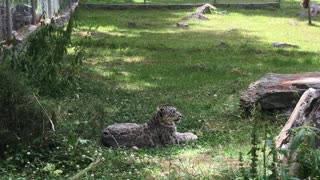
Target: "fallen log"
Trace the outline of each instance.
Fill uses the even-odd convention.
[[[299,127],[305,123],[313,123],[309,121],[316,120],[313,118],[316,118],[318,113],[319,113],[320,90],[316,90],[312,88],[309,88],[308,90],[304,92],[293,111],[290,117],[283,128],[282,129],[279,135],[277,136],[276,141],[276,147],[278,148],[282,146],[283,145],[288,144],[289,140],[289,130],[295,127]]]
[[[215,7],[210,4],[207,3],[202,6],[198,7],[195,12],[189,14],[183,17],[184,20],[189,19],[191,18],[203,20],[208,20],[208,18],[203,14],[211,14],[211,10],[215,10],[217,8]]]
[[[292,141],[292,136],[289,131],[293,128],[299,127],[305,124],[319,128],[319,124],[318,120],[320,119],[320,90],[316,90],[312,88],[310,88],[304,92],[293,111],[290,117],[276,138],[276,148],[282,148],[287,150],[289,149]],[[279,158],[282,163],[286,163],[290,162],[289,174],[294,175],[298,175],[299,164],[296,160],[299,153],[298,151],[292,152],[294,153],[289,154],[289,150],[287,156],[280,156]]]

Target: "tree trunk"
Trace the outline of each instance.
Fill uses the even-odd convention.
[[[310,22],[308,22],[310,26],[312,24],[311,19],[311,11],[310,10],[311,0],[307,0],[308,2],[308,20]]]
[[[47,0],[48,4],[48,18],[51,19],[52,17],[52,13],[53,15],[52,11],[53,13],[52,8],[52,0]]]
[[[69,9],[73,8],[72,7],[72,0],[69,0]]]
[[[11,4],[11,0],[6,0],[6,13],[7,17],[6,15],[7,19],[6,18],[7,26],[6,24],[7,28],[7,32],[6,34],[7,36],[7,40],[10,40],[8,41],[12,40],[13,36],[12,31],[12,19]]]
[[[203,14],[211,14],[211,10],[215,10],[217,8],[215,7],[210,4],[207,3],[205,4],[204,5],[197,8],[196,11],[183,17],[184,20],[190,19],[191,18],[203,20],[208,20],[208,18]]]
[[[299,126],[310,119],[310,117],[314,116],[316,112],[312,109],[318,108],[315,105],[314,101],[320,98],[320,90],[316,90],[312,88],[309,88],[308,90],[304,92],[291,115],[279,134],[276,139],[276,147],[278,148],[282,146],[283,145],[288,144],[289,134],[288,135],[289,130],[295,127]]]
[[[32,12],[32,20],[31,24],[34,25],[36,24],[36,11],[35,13],[36,5],[36,0],[31,0]]]
[[[289,119],[281,131],[276,139],[276,147],[279,148],[289,149],[292,139],[291,135],[289,134],[289,130],[300,126],[306,123],[310,123],[313,127],[317,124],[317,117],[319,116],[320,102],[320,90],[316,90],[311,88],[304,92],[291,115]],[[296,151],[291,154],[287,154],[288,159],[283,155],[279,157],[282,163],[286,163],[291,162],[289,169],[289,174],[294,176],[298,175],[299,163],[295,162],[299,153],[300,152]]]

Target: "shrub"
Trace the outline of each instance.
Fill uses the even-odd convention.
[[[43,25],[30,35],[23,44],[18,44],[13,41],[12,48],[5,50],[4,56],[3,58],[6,64],[8,64],[10,68],[24,73],[34,87],[38,88],[41,95],[47,95],[56,97],[60,95],[69,88],[73,87],[75,81],[74,80],[76,76],[78,64],[80,64],[81,56],[80,58],[77,54],[74,59],[68,56],[67,49],[71,43],[71,35],[73,27],[75,23],[76,17],[75,11],[71,16],[68,24],[66,28],[57,26],[53,23]]]
[[[7,70],[0,66],[0,140],[0,153],[1,155],[6,145],[15,146],[21,143],[25,143],[27,144],[36,138],[47,136],[50,129],[51,129],[51,125],[48,119],[49,117],[52,121],[51,113],[44,110],[44,105],[41,105],[32,89],[24,83],[26,80],[22,78],[15,72],[11,70]]]

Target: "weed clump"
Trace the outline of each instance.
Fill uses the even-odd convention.
[[[48,114],[41,107],[36,99],[37,98],[32,89],[24,83],[25,79],[20,77],[13,71],[0,68],[0,136],[0,154],[2,154],[6,146],[15,146],[20,143],[24,143],[27,144],[32,141],[39,137],[46,135],[51,128],[51,126],[48,122]]]

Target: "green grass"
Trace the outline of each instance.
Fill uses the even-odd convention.
[[[181,17],[192,10],[133,11],[93,11],[83,10],[80,23],[82,30],[76,33],[78,41],[86,30],[93,26],[90,36],[91,40],[85,44],[88,58],[85,62],[86,71],[83,75],[83,87],[79,102],[92,102],[97,103],[104,108],[105,115],[94,121],[99,121],[100,125],[95,134],[98,135],[101,127],[116,122],[145,122],[155,110],[156,105],[167,103],[175,104],[184,115],[182,123],[178,127],[178,131],[191,131],[199,135],[199,140],[191,144],[166,148],[154,149],[142,149],[137,152],[126,150],[119,151],[127,154],[117,156],[119,165],[133,154],[147,161],[132,160],[128,166],[139,167],[133,174],[132,178],[144,177],[163,178],[169,176],[170,168],[174,169],[172,176],[197,177],[197,175],[210,177],[223,178],[221,173],[237,167],[238,151],[248,152],[250,146],[249,142],[251,125],[248,119],[240,119],[239,114],[239,95],[249,84],[268,72],[281,73],[294,73],[308,71],[317,71],[320,66],[318,38],[319,24],[319,18],[315,19],[314,26],[307,25],[306,19],[295,18],[295,14],[300,8],[287,4],[286,9],[256,10],[226,9],[229,13],[225,15],[211,14],[208,21],[189,20],[190,29],[179,29],[175,27],[175,22],[181,21]],[[268,116],[259,121],[261,133],[263,123],[276,134],[281,126],[276,117]],[[272,47],[274,41],[286,42],[300,45],[301,49],[277,49]],[[124,170],[113,168],[113,174],[117,177],[130,177]],[[111,169],[99,168],[94,172],[98,176],[109,173]],[[130,21],[136,22],[137,27],[131,28],[126,25]],[[216,46],[222,41],[230,45],[226,48]],[[295,26],[289,25],[292,21],[296,22]],[[236,32],[227,32],[231,29],[236,29]],[[205,68],[200,67],[199,63],[204,64]],[[169,161],[173,167],[168,167]],[[175,166],[182,166],[181,170]]]
[[[239,3],[258,2],[278,2],[275,0],[215,0],[217,1],[211,0],[169,0],[146,0],[146,4],[188,4],[207,3],[214,3],[212,2],[219,3]],[[93,3],[101,3],[120,4],[140,4],[144,3],[144,0],[87,0],[84,2]]]
[[[252,124],[248,119],[244,119],[239,116],[239,95],[249,84],[269,72],[280,73],[293,73],[320,70],[319,42],[319,17],[315,18],[313,26],[309,26],[306,19],[296,18],[295,13],[300,11],[298,3],[287,3],[280,9],[259,10],[219,9],[228,11],[227,15],[211,14],[208,21],[188,20],[190,28],[180,29],[175,27],[175,23],[182,21],[181,17],[193,10],[133,10],[123,11],[81,10],[79,26],[81,30],[75,31],[73,39],[76,44],[84,46],[84,53],[87,58],[80,73],[79,87],[73,94],[55,100],[57,105],[56,115],[59,120],[56,125],[57,130],[69,145],[68,151],[54,149],[48,160],[36,165],[40,170],[28,166],[19,176],[40,177],[50,168],[50,163],[55,164],[55,168],[63,170],[62,176],[52,173],[53,177],[67,178],[89,165],[91,158],[103,157],[105,160],[95,169],[86,175],[86,179],[165,179],[194,178],[233,179],[238,167],[238,153],[243,151],[248,162],[247,152],[250,148],[250,135]],[[157,106],[166,103],[174,104],[183,114],[183,121],[177,126],[180,132],[190,131],[199,135],[199,140],[191,143],[161,148],[142,148],[137,151],[129,149],[113,149],[101,147],[98,141],[102,128],[116,122],[134,122],[143,123],[149,119]],[[257,119],[259,133],[263,133],[263,126],[271,130],[275,136],[286,120],[282,116],[264,115]],[[302,47],[299,49],[277,49],[272,47],[274,41],[293,43]],[[78,159],[81,164],[72,164],[68,167],[61,166],[58,161],[74,161]],[[79,146],[85,147],[86,151],[77,151],[73,154],[71,149]],[[127,26],[130,20],[138,25],[133,28]],[[17,176],[17,171],[12,171],[6,176],[13,177]],[[221,41],[227,43],[229,47],[217,46]],[[63,153],[67,153],[69,158],[60,160]],[[90,157],[81,160],[82,155]],[[297,25],[289,25],[293,21]]]

